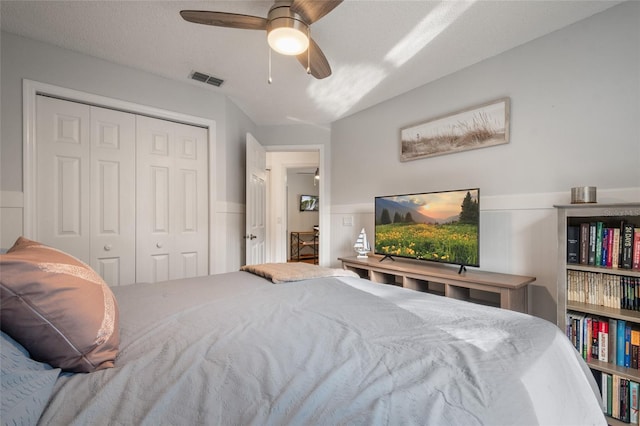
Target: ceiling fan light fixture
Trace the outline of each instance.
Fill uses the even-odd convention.
[[[283,17],[272,20],[269,24],[267,40],[270,47],[280,54],[294,56],[305,52],[309,47],[308,29],[307,25],[297,19],[288,17]]]

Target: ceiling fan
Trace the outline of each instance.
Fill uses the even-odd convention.
[[[185,21],[201,24],[232,28],[258,30],[266,30],[269,45],[273,50],[286,55],[295,55],[308,73],[318,79],[322,79],[331,75],[331,68],[325,56],[319,47],[310,36],[310,26],[338,6],[344,0],[276,0],[270,9],[266,18],[249,15],[210,11],[183,10],[179,13]]]

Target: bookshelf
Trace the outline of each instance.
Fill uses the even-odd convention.
[[[638,424],[638,419],[626,418],[625,412],[629,412],[628,416],[633,417],[634,399],[631,395],[632,383],[640,383],[640,369],[630,361],[619,364],[619,348],[625,353],[626,341],[622,339],[622,346],[618,345],[619,341],[618,324],[623,321],[627,329],[640,331],[640,268],[633,264],[634,238],[631,239],[631,248],[623,256],[622,249],[625,229],[623,224],[631,224],[633,229],[640,228],[640,203],[625,203],[621,204],[579,204],[555,206],[558,214],[558,269],[557,319],[558,325],[567,335],[586,360],[601,388],[608,380],[613,382],[613,388],[620,381],[625,383],[626,389],[623,393],[621,384],[616,392],[619,402],[612,398],[612,388],[608,388],[603,393],[603,407],[610,425]],[[622,260],[631,257],[631,268],[625,267]],[[592,323],[598,321],[599,332],[594,334]],[[607,355],[600,352],[606,338]],[[634,348],[629,341],[629,353]],[[636,256],[640,256],[640,250],[636,249]],[[592,352],[594,344],[598,349]],[[640,396],[635,394],[635,402]],[[613,325],[617,330],[611,331]]]
[[[528,304],[527,300],[528,284],[535,281],[535,277],[523,276],[475,270],[467,270],[459,275],[457,267],[429,262],[412,261],[407,259],[388,260],[381,262],[382,256],[370,256],[366,258],[358,258],[354,256],[338,258],[342,263],[343,269],[354,271],[361,277],[379,283],[396,285],[416,290],[439,295],[526,313]],[[488,297],[473,297],[484,294]]]

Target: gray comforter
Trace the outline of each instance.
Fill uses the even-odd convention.
[[[308,424],[431,425],[605,424],[593,379],[584,374],[587,368],[558,328],[542,319],[494,308],[490,308],[354,278],[323,278],[277,285],[244,271],[207,277],[152,284],[138,284],[114,288],[120,309],[121,349],[115,368],[88,374],[64,375],[58,379],[55,394],[40,420],[41,424],[186,425],[298,425]]]

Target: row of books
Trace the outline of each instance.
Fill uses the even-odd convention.
[[[607,307],[640,311],[640,277],[623,276],[603,273],[599,273],[571,270],[567,270],[567,300],[570,302],[578,302]]]
[[[574,346],[587,362],[595,360],[633,369],[638,369],[640,365],[640,329],[633,327],[625,320],[593,316],[577,312],[567,311],[567,325],[566,334]]]
[[[638,425],[639,423],[639,402],[640,384],[632,380],[613,374],[592,370],[597,383],[601,392],[603,408],[604,413],[623,422]]]
[[[608,226],[605,222],[597,221],[568,226],[567,233],[567,263],[626,269],[640,269],[640,227],[628,222],[621,222],[619,226]]]

